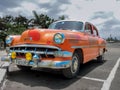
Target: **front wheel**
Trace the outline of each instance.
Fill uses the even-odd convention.
[[[73,78],[77,76],[79,72],[80,66],[80,56],[82,56],[77,54],[79,53],[75,52],[72,58],[71,65],[69,68],[63,70],[63,75],[67,78]]]

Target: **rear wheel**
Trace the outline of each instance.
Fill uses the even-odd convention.
[[[97,58],[97,62],[98,62],[102,63],[104,60],[104,51],[105,53],[104,49],[101,49],[100,52],[100,54]]]
[[[97,62],[98,62],[102,63],[104,60],[104,54],[97,57]]]
[[[32,67],[28,66],[17,65],[18,68],[23,71],[27,71],[31,70]]]
[[[80,66],[80,61],[82,56],[80,52],[79,55],[76,51],[73,55],[71,65],[69,68],[63,70],[63,75],[67,78],[73,78],[77,76],[79,72]]]

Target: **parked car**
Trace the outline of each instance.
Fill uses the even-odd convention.
[[[68,78],[72,78],[77,76],[80,70],[80,65],[88,62],[94,59],[96,57],[99,62],[103,61],[103,56],[106,50],[106,41],[100,37],[97,29],[94,25],[88,22],[77,21],[61,20],[63,21],[58,21],[51,24],[48,29],[42,29],[32,28],[25,31],[20,35],[8,36],[6,39],[6,44],[9,45],[9,49],[7,49],[7,53],[8,53],[6,57],[2,57],[2,61],[8,61],[12,63],[14,63],[22,70],[27,70],[33,68],[43,68],[58,69],[62,70],[63,75]]]

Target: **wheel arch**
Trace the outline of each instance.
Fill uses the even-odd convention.
[[[84,58],[83,54],[83,50],[81,48],[76,48],[74,51],[74,53],[77,52],[79,56],[81,52],[82,58],[80,61],[81,64],[83,64]],[[80,56],[80,58],[81,58],[81,57]]]
[[[108,51],[107,50],[106,48],[103,48],[103,51],[104,53]]]

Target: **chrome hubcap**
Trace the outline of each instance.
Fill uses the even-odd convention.
[[[71,70],[73,74],[74,73],[77,71],[78,67],[78,60],[76,56],[74,56],[72,60]]]

